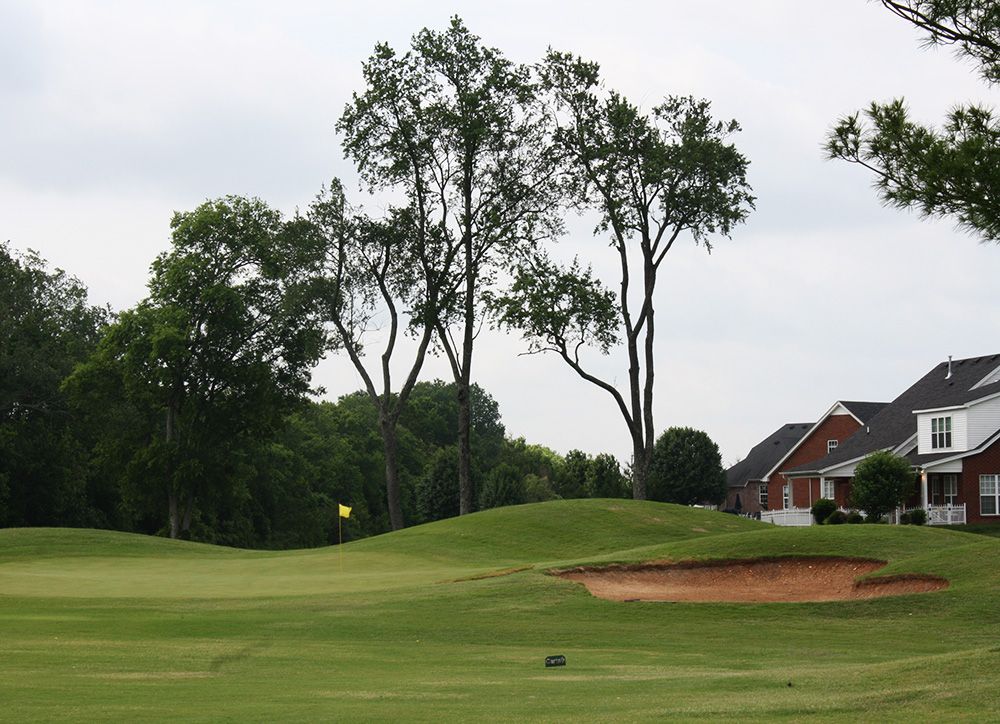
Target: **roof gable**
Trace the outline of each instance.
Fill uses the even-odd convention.
[[[839,445],[831,454],[816,462],[794,468],[795,472],[822,471],[864,456],[876,450],[896,448],[916,433],[917,421],[914,411],[963,405],[1000,391],[1000,381],[979,385],[1000,363],[1000,354],[939,363],[919,380],[873,416],[856,432]]]
[[[812,427],[812,423],[786,423],[753,447],[745,458],[727,470],[727,482],[730,487],[742,487],[750,480],[760,480],[767,471],[786,455],[790,448],[794,446]]]

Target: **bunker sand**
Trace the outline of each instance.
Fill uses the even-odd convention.
[[[885,566],[885,561],[850,558],[801,558],[797,557],[675,563],[665,562],[599,567],[582,567],[551,572],[560,577],[583,583],[593,596],[615,601],[728,602],[814,602],[861,599],[935,591],[948,587],[948,581],[939,577],[923,575],[900,575],[858,579]]]

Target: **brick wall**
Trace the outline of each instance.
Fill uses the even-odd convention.
[[[959,479],[959,503],[964,502],[966,506],[966,517],[968,523],[1000,523],[1000,516],[992,515],[984,516],[980,514],[979,479],[982,474],[1000,474],[1000,440],[978,455],[968,457],[963,459],[963,472]]]
[[[782,506],[782,487],[788,480],[782,473],[804,464],[819,460],[827,455],[827,441],[835,439],[840,443],[862,427],[852,415],[832,415],[822,422],[802,443],[787,460],[783,462],[779,471],[771,476],[769,483],[769,508],[779,510]],[[806,507],[819,498],[820,483],[818,478],[812,479],[798,479],[793,482],[793,506],[801,508]],[[842,491],[836,489],[846,487],[839,485],[835,487],[839,505],[844,503]],[[810,488],[813,494],[810,499]]]

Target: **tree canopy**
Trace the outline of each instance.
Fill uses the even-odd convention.
[[[148,297],[136,307],[121,314],[107,332],[90,364],[76,371],[77,386],[86,386],[83,377],[109,375],[120,380],[127,402],[145,413],[149,441],[136,450],[131,461],[145,481],[161,490],[167,504],[170,536],[188,535],[197,498],[233,493],[220,484],[243,476],[234,469],[246,465],[242,444],[274,429],[291,406],[309,391],[310,372],[323,350],[321,320],[302,270],[310,268],[304,257],[315,252],[284,224],[279,213],[257,200],[229,197],[204,203],[192,212],[177,213],[172,220],[172,248],[153,261]]]
[[[722,501],[726,494],[726,479],[718,446],[705,432],[688,427],[670,427],[657,440],[653,452],[649,479],[650,499],[687,505],[706,503],[716,504]]]
[[[902,98],[888,103],[873,102],[867,110],[843,117],[829,134],[826,147],[829,157],[855,163],[874,173],[876,189],[885,204],[918,210],[923,216],[951,218],[984,241],[1000,243],[1000,121],[991,108],[977,105],[960,105],[950,111],[940,128],[915,121]],[[958,55],[974,59],[983,78],[990,86],[1000,82],[1000,5],[980,0],[881,0],[887,9],[926,32],[928,45],[953,47]]]

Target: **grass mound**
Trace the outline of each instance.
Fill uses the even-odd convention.
[[[1000,590],[1000,540],[928,527],[851,526],[781,529],[722,514],[653,503],[585,499],[499,509],[325,549],[277,552],[244,551],[96,531],[0,530],[0,698],[4,717],[20,721],[64,719],[336,720],[625,720],[675,718],[900,718],[918,710],[925,718],[990,718],[1000,702],[994,682],[1000,651],[990,644],[1000,627],[994,603]],[[919,595],[819,603],[621,603],[594,598],[580,585],[545,574],[550,568],[611,563],[813,556],[880,559],[889,563],[871,576],[937,575],[952,582],[947,590]],[[542,660],[549,654],[567,655],[566,668],[545,670]]]

